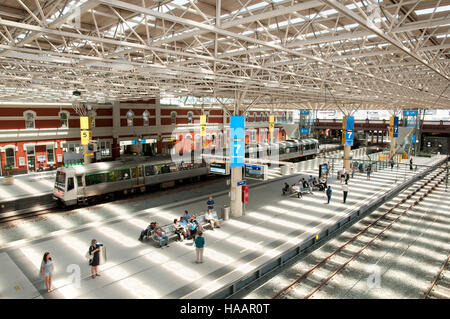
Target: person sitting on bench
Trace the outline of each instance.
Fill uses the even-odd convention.
[[[287,195],[286,194],[289,190],[289,183],[288,185],[285,181],[284,186],[282,189],[282,191],[283,195]]]
[[[149,237],[150,236],[152,231],[154,230],[156,222],[151,222],[147,228],[141,231],[140,238],[137,240],[142,241],[145,236]]]

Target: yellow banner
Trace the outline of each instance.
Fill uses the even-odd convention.
[[[89,117],[80,117],[80,129],[83,130],[88,130],[92,127],[90,127],[90,122]]]
[[[272,132],[274,128],[274,117],[275,116],[271,115],[269,117],[269,132]]]
[[[206,123],[206,115],[201,115],[200,118],[201,125],[205,125]]]
[[[393,137],[393,132],[394,120],[394,116],[391,116],[390,120],[389,131],[389,137],[393,138],[391,137]]]
[[[81,145],[88,145],[90,141],[92,136],[91,131],[86,130],[82,130],[84,131],[81,131]]]
[[[206,127],[207,126],[203,125],[201,127],[201,136],[204,137],[206,136]]]
[[[204,137],[206,136],[206,115],[202,115],[200,116],[201,128],[201,136]]]

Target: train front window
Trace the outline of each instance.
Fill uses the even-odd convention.
[[[63,191],[65,188],[65,182],[66,176],[64,172],[58,171],[57,171],[55,183],[55,188],[56,188]]]

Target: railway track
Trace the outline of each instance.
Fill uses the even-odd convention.
[[[450,299],[450,268],[449,270],[450,253],[446,259],[430,286],[425,293],[423,299]]]
[[[399,220],[434,190],[441,183],[445,180],[445,170],[437,167],[437,171],[432,172],[427,176],[426,181],[416,188],[410,187],[406,195],[391,208],[384,212],[370,215],[372,219],[368,225],[340,246],[335,249],[325,257],[311,267],[305,272],[276,293],[271,299],[289,298],[289,293],[296,288],[296,298],[299,298],[299,294],[306,299],[311,297],[322,288],[328,284],[335,276],[343,271],[348,265],[351,262],[357,258]],[[413,200],[413,202],[405,208],[401,207],[409,200]],[[412,196],[419,196],[414,200]],[[444,268],[448,266],[448,258],[447,262]],[[434,288],[430,287],[429,292]],[[440,273],[437,278],[441,277]]]

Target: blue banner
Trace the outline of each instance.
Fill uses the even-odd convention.
[[[416,143],[416,136],[414,133],[412,136],[412,141],[410,142],[415,143]]]
[[[345,140],[345,145],[348,146],[353,146],[354,134],[354,117],[352,116],[347,116],[346,119],[346,128],[345,135],[346,133]]]
[[[309,115],[309,110],[301,110],[300,113],[302,115]]]
[[[399,123],[399,119],[396,115],[394,118],[393,131],[393,137],[396,138],[398,137]]]
[[[300,134],[309,134],[309,128],[300,128]]]
[[[230,167],[244,167],[245,155],[245,120],[244,116],[231,116],[230,119]]]

